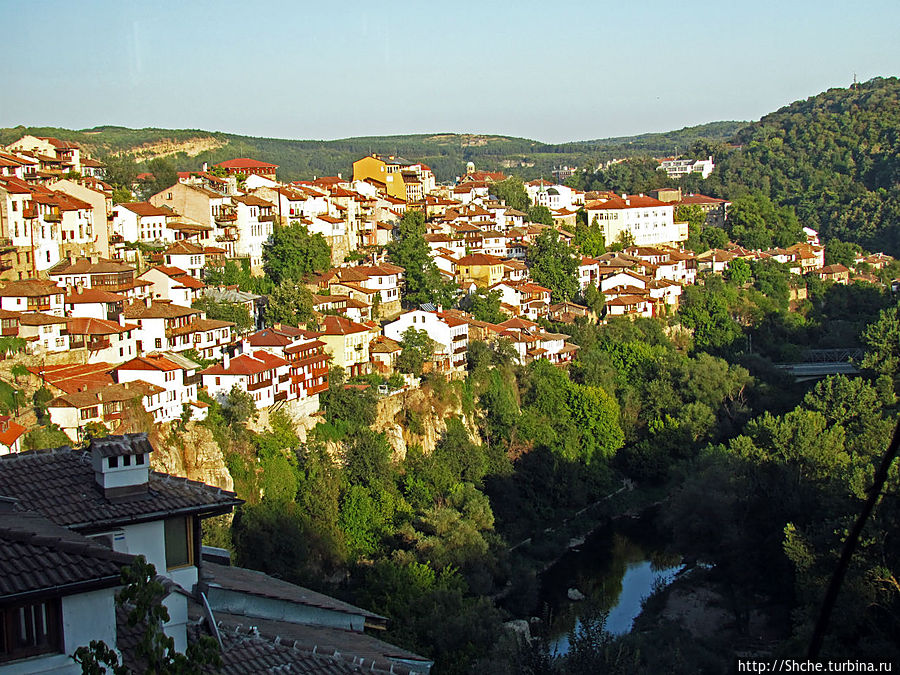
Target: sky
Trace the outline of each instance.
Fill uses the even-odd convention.
[[[258,136],[303,139],[441,132],[501,134],[555,143],[663,131],[719,120],[754,120],[791,102],[858,79],[900,75],[900,2],[894,0],[669,1],[558,2],[356,2],[146,0],[0,1],[4,66],[0,82],[0,126],[57,126],[79,129],[109,124],[132,127],[193,128]]]

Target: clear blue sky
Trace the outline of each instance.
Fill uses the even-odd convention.
[[[681,1],[557,2],[365,2],[143,1],[0,1],[3,30],[3,74],[0,78],[0,126],[45,125],[84,128],[103,124],[207,129],[261,136],[328,139],[352,136],[434,132],[499,133],[553,142],[662,131],[715,120],[755,119],[792,101],[859,79],[900,74],[900,2],[894,0]]]

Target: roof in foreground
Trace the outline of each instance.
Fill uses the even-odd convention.
[[[63,585],[75,592],[98,588],[119,586],[122,567],[131,562],[131,556],[113,551],[50,521],[38,514],[14,507],[0,513],[0,598],[25,597]]]
[[[242,502],[233,493],[198,482],[150,471],[148,494],[129,500],[111,501],[97,488],[90,453],[65,447],[0,456],[0,494],[18,499],[24,508],[38,512],[57,524],[75,529],[90,529],[114,524],[157,520],[168,515],[211,512],[225,513]]]
[[[211,586],[267,598],[364,617],[369,622],[383,625],[387,624],[387,618],[337,599],[270,576],[262,572],[239,567],[221,565],[205,561],[203,565],[203,578]]]

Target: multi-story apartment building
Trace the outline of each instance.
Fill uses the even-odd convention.
[[[596,217],[607,246],[627,240],[639,246],[655,246],[663,244],[677,244],[686,240],[688,235],[687,223],[674,223],[673,205],[641,194],[639,195],[625,195],[598,200],[588,203],[585,208],[589,224],[594,222]]]

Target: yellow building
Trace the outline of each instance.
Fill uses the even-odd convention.
[[[456,264],[458,284],[472,282],[480,288],[488,288],[503,280],[504,265],[502,259],[496,256],[482,253],[475,253],[461,257]]]
[[[391,196],[403,200],[407,200],[407,190],[402,173],[402,164],[393,157],[384,158],[374,154],[355,161],[353,165],[353,180],[361,180],[372,179],[381,183],[385,184],[387,193]]]
[[[378,328],[372,328],[355,322],[342,316],[327,315],[322,319],[321,334],[318,339],[325,343],[325,350],[331,357],[331,363],[344,369],[350,377],[369,373],[369,344],[379,333]]]

